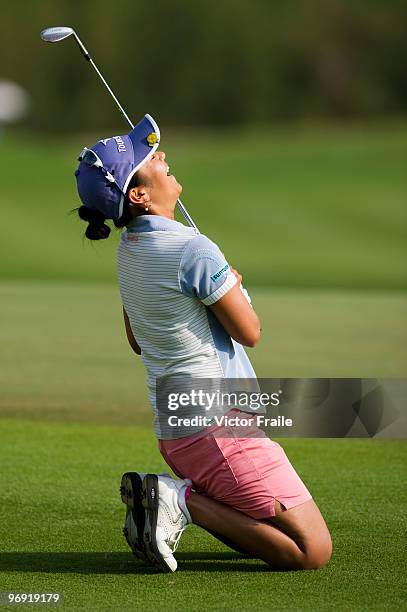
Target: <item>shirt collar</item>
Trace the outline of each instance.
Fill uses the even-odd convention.
[[[157,231],[168,231],[189,233],[196,234],[194,228],[184,225],[180,222],[156,215],[140,215],[130,221],[127,225],[127,230],[133,232],[139,233]]]

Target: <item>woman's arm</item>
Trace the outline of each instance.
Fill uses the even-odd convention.
[[[238,283],[231,289],[220,299],[209,307],[224,328],[234,340],[247,347],[254,347],[260,339],[260,321],[254,310],[245,297],[240,288],[241,276],[237,271],[231,268],[237,279]]]
[[[136,354],[141,355],[141,350],[134,336],[131,328],[129,318],[123,306],[123,313],[126,333],[128,341],[131,347]]]

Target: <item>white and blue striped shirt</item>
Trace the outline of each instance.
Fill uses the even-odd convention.
[[[233,287],[237,281],[223,255],[215,243],[203,235],[197,235],[195,230],[176,221],[161,216],[143,215],[133,220],[122,233],[117,253],[119,285],[123,305],[129,319],[133,334],[141,350],[141,354],[148,376],[149,397],[155,416],[155,432],[158,438],[164,437],[159,425],[156,410],[156,378],[181,374],[205,378],[255,378],[255,374],[243,347],[232,339],[207,306],[215,303]]]

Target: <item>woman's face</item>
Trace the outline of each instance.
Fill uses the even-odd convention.
[[[178,183],[176,179],[169,171],[169,166],[165,160],[166,154],[162,151],[156,151],[138,172],[139,181],[144,185],[149,192],[151,201],[161,204],[175,203],[182,190],[182,186]]]

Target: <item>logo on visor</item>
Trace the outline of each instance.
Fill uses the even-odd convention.
[[[117,145],[118,152],[126,152],[126,147],[124,142],[121,136],[113,136],[113,139],[116,141]]]
[[[155,132],[151,132],[147,137],[147,141],[149,145],[149,146],[153,147],[158,141],[158,138]]]

